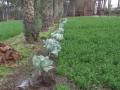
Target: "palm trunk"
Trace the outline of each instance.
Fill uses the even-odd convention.
[[[58,0],[58,5],[59,9],[57,10],[59,10],[58,15],[59,13],[59,18],[62,18],[63,16],[64,11],[63,7],[64,3],[63,4],[64,0]]]
[[[6,20],[10,19],[9,18],[9,9],[10,11],[9,7],[10,8],[9,4],[9,0],[7,0],[7,4],[6,11]]]
[[[111,1],[113,0],[108,0],[108,10],[110,16],[111,10]]]
[[[2,20],[5,20],[5,8],[4,3],[6,2],[2,1]]]
[[[59,15],[58,12],[59,9],[58,4],[59,3],[58,0],[54,0],[54,19],[56,23],[58,20]]]
[[[93,15],[96,15],[97,11],[96,4],[96,0],[93,0]]]
[[[25,34],[24,33],[25,37],[25,38],[28,43],[32,43],[38,41],[39,31],[38,33],[35,29],[34,22],[35,17],[34,4],[33,0],[23,0],[23,6],[24,16],[23,14],[24,18],[25,32],[24,30]]]
[[[120,0],[118,0],[118,8],[120,8]]]
[[[103,8],[105,11],[106,7],[106,4],[107,0],[104,0]]]

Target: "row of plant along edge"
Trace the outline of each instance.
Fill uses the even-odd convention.
[[[61,50],[61,42],[64,38],[64,25],[67,21],[67,19],[65,18],[61,20],[60,19],[60,23],[58,28],[52,33],[51,34],[49,38],[45,40],[43,40],[44,48],[45,48],[44,53],[41,53],[41,52],[37,54],[33,55],[32,60],[32,66],[33,70],[30,77],[22,81],[17,87],[19,90],[26,90],[32,87],[33,89],[35,85],[36,87],[36,85],[41,87],[44,86],[48,87],[49,86],[54,86],[56,84],[55,69],[56,66],[55,63],[56,58],[57,60],[58,54]],[[45,54],[46,53],[48,54]]]

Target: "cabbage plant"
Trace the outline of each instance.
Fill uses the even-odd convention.
[[[54,39],[47,39],[45,42],[45,46],[49,52],[57,56],[58,56],[58,53],[61,49],[60,43],[58,41]]]
[[[54,49],[50,52],[56,56],[58,56],[58,54],[61,50],[61,47],[59,43],[55,45],[57,46],[55,47],[54,48]]]
[[[56,40],[54,39],[48,39],[43,43],[45,43],[44,48],[45,46],[48,51],[52,51],[56,45]]]
[[[65,23],[68,21],[67,18],[63,18],[60,23],[59,26],[61,28],[63,28]]]
[[[60,34],[64,34],[64,28],[58,28],[57,32]]]
[[[54,39],[47,39],[45,42],[45,46],[47,49],[48,50],[51,52],[52,51],[56,48],[59,50],[61,49],[60,43],[56,40]]]
[[[62,23],[65,23],[63,24],[67,23],[68,19],[66,18],[64,18]]]
[[[50,36],[58,41],[60,41],[64,39],[63,34],[52,34],[54,35]]]
[[[49,59],[48,55],[47,57],[45,57],[41,55],[40,56],[34,55],[32,60],[33,64],[34,67],[41,73],[43,71],[47,72],[52,69],[54,68],[53,65],[53,61],[49,60]]]
[[[47,72],[55,67],[53,67],[53,61],[49,60],[49,57],[45,57],[41,55],[40,56],[34,55],[32,61],[33,62],[33,65],[37,72],[38,71],[38,73],[36,74],[36,73],[33,73],[33,75],[32,78],[25,80],[19,86],[16,87],[21,90],[26,90],[28,87],[33,86],[34,84],[35,83],[38,82],[36,79],[36,78],[38,78],[39,75],[45,74],[43,72]],[[35,79],[35,82],[34,82]],[[38,75],[38,76],[37,75]],[[43,76],[44,76],[44,75]]]
[[[58,56],[59,50],[58,49],[54,49],[54,50],[50,52],[56,56]]]
[[[60,28],[59,26],[59,30],[64,32],[64,28]]]
[[[62,21],[59,25],[59,28],[63,28],[64,27],[64,23]]]

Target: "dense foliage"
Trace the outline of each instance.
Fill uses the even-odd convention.
[[[65,25],[65,29],[64,40],[62,44],[62,49],[59,55],[58,66],[57,70],[59,74],[65,75],[66,76],[70,79],[74,81],[77,85],[86,90],[86,88],[90,88],[92,86],[102,86],[100,85],[107,87],[112,88],[112,90],[120,90],[120,18],[118,17],[99,17],[95,16],[97,17],[83,17],[69,18],[69,20],[67,24]]]

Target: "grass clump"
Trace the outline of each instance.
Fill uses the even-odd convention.
[[[67,24],[65,25],[65,29],[64,40],[62,44],[62,49],[59,55],[58,66],[57,70],[58,74],[64,75],[75,82],[80,88],[85,89],[89,88],[93,86],[103,86],[111,88],[113,90],[120,90],[120,17],[79,17],[75,18],[69,18],[69,20]]]

